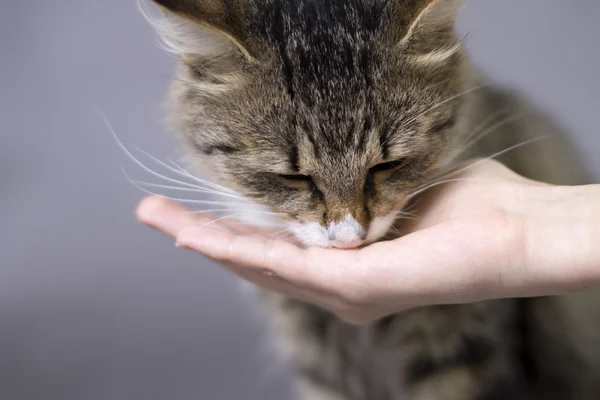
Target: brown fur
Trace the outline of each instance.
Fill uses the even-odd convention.
[[[367,232],[374,219],[402,209],[408,194],[450,166],[468,158],[491,155],[541,135],[553,135],[553,139],[513,149],[499,158],[516,171],[531,178],[557,184],[580,184],[587,179],[577,157],[554,124],[513,94],[488,87],[477,88],[483,81],[472,67],[452,28],[458,0],[333,0],[325,3],[302,0],[173,0],[161,2],[170,17],[198,21],[197,30],[218,30],[231,46],[211,54],[182,54],[182,63],[170,97],[171,114],[196,167],[204,173],[268,209],[282,214],[282,220],[326,226],[343,220],[348,211]],[[319,308],[272,293],[264,296],[286,351],[295,363],[308,399],[412,400],[556,399],[588,400],[598,398],[600,352],[593,350],[600,339],[597,292],[571,296],[530,300],[506,300],[456,306],[431,307],[389,317],[368,327],[350,326]],[[525,115],[501,125],[467,149],[464,142],[487,118],[504,109],[500,116]]]

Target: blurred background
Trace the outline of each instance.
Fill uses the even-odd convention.
[[[132,173],[140,171],[128,161],[95,110],[102,109],[125,144],[138,146],[163,160],[177,153],[163,122],[161,102],[175,62],[157,48],[155,34],[138,13],[134,0],[77,1],[22,0],[1,2],[0,25],[0,400],[244,400],[292,399],[287,370],[267,353],[265,330],[256,306],[242,295],[233,277],[200,257],[175,248],[173,242],[137,223],[133,211],[142,193],[125,180],[120,166],[123,162]],[[480,0],[468,2],[460,19],[460,31],[470,32],[468,43],[476,62],[495,80],[521,88],[567,127],[593,170],[600,172],[598,113],[600,109],[600,23],[600,3],[596,0]]]

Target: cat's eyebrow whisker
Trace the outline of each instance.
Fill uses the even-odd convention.
[[[447,103],[457,99],[461,97],[476,91],[490,86],[493,82],[485,82],[485,83],[477,85],[473,87],[458,94],[451,96],[444,100],[437,103],[431,107],[419,113],[415,116],[407,121],[402,123],[402,125],[406,126],[417,120],[428,113],[438,108]],[[386,146],[393,136],[391,135],[381,144],[381,148],[382,147]]]

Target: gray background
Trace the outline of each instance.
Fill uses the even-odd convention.
[[[138,145],[163,159],[173,154],[174,146],[162,124],[160,102],[174,62],[156,47],[154,34],[139,15],[133,1],[114,0],[92,1],[4,0],[0,12],[0,399],[89,400],[147,400],[290,399],[286,370],[268,357],[261,322],[253,304],[241,297],[233,277],[199,257],[174,248],[173,242],[137,224],[132,211],[142,194],[123,179],[119,164],[125,163],[130,171],[137,172],[118,148],[94,108],[102,108],[125,143]],[[600,171],[598,124],[600,81],[596,73],[600,70],[600,3],[596,0],[472,0],[463,12],[460,29],[471,32],[469,40],[476,61],[498,80],[522,88],[567,126],[595,170]]]

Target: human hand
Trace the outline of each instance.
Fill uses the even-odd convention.
[[[594,206],[600,198],[599,187],[554,187],[525,179],[495,161],[479,161],[466,167],[450,181],[423,193],[418,220],[402,227],[406,234],[394,240],[376,243],[360,249],[348,250],[300,247],[287,241],[277,239],[269,232],[221,220],[202,227],[215,219],[205,215],[191,214],[183,207],[166,199],[155,197],[146,198],[137,209],[141,221],[175,238],[179,246],[199,252],[223,264],[239,276],[265,288],[316,304],[335,313],[347,322],[359,324],[368,323],[390,314],[416,307],[437,304],[454,304],[499,298],[553,295],[585,288],[600,282],[600,251],[596,249],[594,240],[600,238],[600,217]]]

